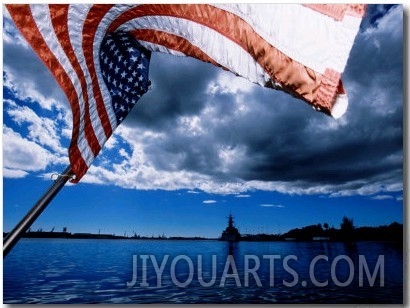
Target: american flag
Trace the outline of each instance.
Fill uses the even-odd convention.
[[[180,56],[190,56],[221,67],[260,85],[282,90],[309,103],[315,109],[337,118],[343,114],[347,107],[347,98],[341,82],[341,77],[365,11],[365,4],[319,4],[311,5],[289,4],[119,4],[77,4],[67,5],[23,4],[6,4],[7,8],[16,25],[54,76],[68,97],[73,113],[73,130],[69,153],[71,167],[76,177],[72,182],[78,182],[86,172],[105,143],[135,104],[139,97],[149,88],[148,71],[150,52],[164,52]]]

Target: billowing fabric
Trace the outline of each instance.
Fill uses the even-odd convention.
[[[317,110],[337,118],[345,112],[348,103],[341,79],[351,49],[365,11],[365,4],[316,4],[312,5],[284,4],[150,4],[131,5],[87,4],[55,5],[33,4],[29,5],[7,4],[7,8],[15,23],[29,43],[51,71],[67,96],[73,110],[73,131],[69,154],[71,167],[76,176],[73,182],[79,181],[112,133],[141,95],[147,91],[149,85],[148,70],[150,52],[163,52],[181,56],[190,56],[221,67],[260,85],[282,90],[308,103]],[[108,71],[101,54],[107,35],[119,35],[127,38],[139,51],[135,54],[125,49],[125,55],[141,61],[130,68],[122,68],[128,79],[128,92],[113,83],[112,72],[108,61]],[[132,75],[135,70],[144,81],[136,86]],[[117,65],[125,59],[117,59]],[[146,70],[138,72],[142,65]]]

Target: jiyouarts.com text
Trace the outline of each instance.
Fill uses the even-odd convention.
[[[384,255],[379,255],[377,262],[370,267],[364,255],[360,255],[354,260],[346,255],[340,255],[330,258],[325,255],[317,255],[304,266],[303,275],[298,274],[301,272],[300,266],[296,266],[299,259],[297,255],[265,255],[261,257],[256,255],[244,255],[239,263],[231,254],[222,260],[215,255],[205,257],[198,255],[193,258],[186,255],[179,255],[175,256],[165,255],[161,258],[154,255],[146,254],[142,255],[133,255],[132,262],[132,276],[130,281],[126,283],[128,287],[162,287],[165,280],[179,287],[187,287],[196,280],[203,287],[225,286],[234,284],[239,287],[257,286],[262,287],[266,286],[274,287],[281,283],[286,287],[305,286],[325,287],[331,284],[341,287],[346,287],[354,283],[359,287],[368,286],[384,286]],[[326,275],[322,274],[324,265],[328,271]],[[205,266],[205,259],[208,260]],[[157,279],[152,279],[153,275]]]

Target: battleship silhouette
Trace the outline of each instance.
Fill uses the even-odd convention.
[[[238,230],[234,225],[233,217],[231,213],[228,218],[228,225],[224,231],[222,233],[220,240],[225,241],[238,241],[241,239],[241,235]]]

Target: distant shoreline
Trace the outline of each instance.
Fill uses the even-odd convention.
[[[138,236],[122,236],[111,234],[104,234],[82,233],[59,232],[37,231],[31,231],[23,235],[22,238],[32,238],[55,239],[125,239],[130,240],[134,239],[145,240],[198,240],[218,240],[218,238],[191,237],[182,237],[178,236],[174,237],[170,237],[160,236],[156,237]],[[3,239],[9,234],[3,231]]]
[[[268,242],[278,241],[287,242],[291,241],[304,242],[354,242],[363,241],[394,242],[403,245],[403,225],[396,222],[387,225],[375,227],[354,227],[352,219],[344,218],[344,223],[341,224],[341,228],[337,229],[324,224],[311,225],[300,228],[293,229],[283,234],[267,234],[263,233],[255,234],[240,234],[238,230],[236,236],[229,236],[233,228],[233,220],[219,238],[211,238],[196,236],[167,236],[163,235],[153,236],[143,236],[135,234],[131,236],[124,235],[124,236],[112,234],[78,233],[69,233],[65,227],[62,232],[40,230],[27,232],[21,237],[26,238],[75,239],[115,239],[130,240],[134,239],[139,240],[217,240],[231,242],[245,241],[262,242]],[[3,232],[3,239],[9,233]]]
[[[40,232],[36,231],[27,233],[21,238],[32,239],[75,239],[112,240],[157,240],[161,241],[170,240],[174,241],[189,240],[208,241],[206,240],[217,241],[231,242],[218,238],[194,237],[184,237],[180,236],[168,237],[160,236],[156,237],[138,236],[122,236],[110,234],[75,233],[63,232],[46,232],[44,231]],[[347,242],[341,239],[321,238],[301,239],[291,238],[287,238],[265,235],[252,235],[250,236],[245,236],[236,241],[230,241],[233,242]],[[376,239],[354,239],[347,241],[351,243],[356,242],[388,242],[401,244],[401,241],[397,239],[384,239],[386,238]],[[7,236],[7,232],[3,232],[3,239]]]

